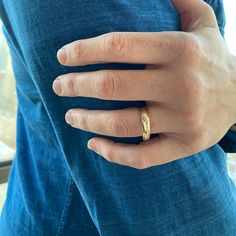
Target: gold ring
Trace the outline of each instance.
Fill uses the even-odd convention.
[[[146,141],[150,139],[150,121],[149,117],[147,113],[147,109],[146,108],[142,108],[141,111],[141,119],[143,127],[142,126],[143,140]]]

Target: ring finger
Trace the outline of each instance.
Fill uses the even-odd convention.
[[[109,111],[107,110],[96,110],[74,109],[68,111],[66,115],[66,120],[72,127],[95,133],[117,137],[135,137],[142,136],[141,108],[126,108],[128,109],[116,110]],[[147,109],[150,120],[151,128],[151,133],[175,133],[180,129],[180,125],[176,124],[177,121],[176,112],[168,109],[161,106],[153,105],[149,105]]]

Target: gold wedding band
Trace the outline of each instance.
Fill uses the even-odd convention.
[[[143,140],[146,141],[150,139],[150,121],[149,117],[147,113],[147,109],[146,108],[142,108],[141,111],[141,119],[143,127],[142,126]]]

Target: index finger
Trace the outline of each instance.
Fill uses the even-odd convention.
[[[58,51],[57,56],[60,63],[67,66],[77,66],[82,65],[103,63],[112,62],[117,62],[141,64],[158,64],[167,63],[177,57],[181,49],[179,44],[183,39],[184,32],[113,32],[86,39],[78,40],[66,45]]]

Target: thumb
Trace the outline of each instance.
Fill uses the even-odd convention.
[[[218,27],[216,17],[212,8],[206,3],[202,0],[172,0],[173,3],[179,13],[181,17],[182,29],[183,31],[188,32],[196,30],[199,28],[206,27],[213,27],[217,28]]]

